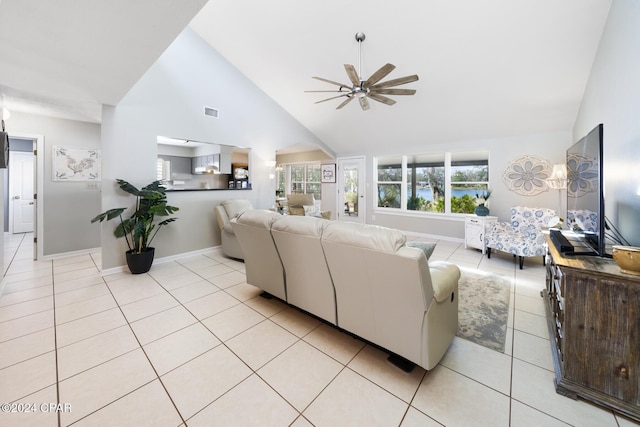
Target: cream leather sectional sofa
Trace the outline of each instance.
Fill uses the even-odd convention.
[[[247,210],[230,222],[244,254],[247,282],[342,329],[358,336],[426,369],[434,368],[446,351],[457,331],[458,325],[458,282],[461,271],[453,264],[441,261],[429,262],[422,249],[406,246],[406,236],[400,231],[377,226],[328,220],[314,217],[281,215],[265,210]]]

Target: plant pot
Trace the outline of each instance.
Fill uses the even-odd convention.
[[[131,251],[126,251],[126,256],[127,264],[132,274],[140,274],[145,273],[149,271],[152,265],[154,257],[155,248],[147,248],[146,250],[140,253],[134,253]]]
[[[475,208],[475,214],[478,216],[485,216],[489,215],[489,209],[485,206],[481,204]]]

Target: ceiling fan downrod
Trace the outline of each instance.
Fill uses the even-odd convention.
[[[363,83],[362,76],[361,66],[362,64],[362,43],[365,39],[366,37],[364,33],[360,32],[359,32],[355,34],[355,38],[358,43],[359,48],[359,52],[358,73],[358,77],[361,83],[361,88],[362,86],[362,81]]]

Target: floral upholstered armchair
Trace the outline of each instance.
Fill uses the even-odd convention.
[[[487,248],[488,259],[490,258],[492,249],[509,253],[519,257],[519,268],[523,269],[524,257],[537,256],[542,256],[544,265],[546,250],[546,242],[543,233],[543,228],[555,225],[558,221],[557,215],[554,210],[545,208],[533,208],[519,206],[510,208],[511,222],[497,222],[487,224],[487,229],[485,233],[485,241]]]

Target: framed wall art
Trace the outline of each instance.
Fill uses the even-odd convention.
[[[324,183],[336,183],[336,164],[322,164],[321,167],[321,182]]]
[[[52,179],[55,181],[101,181],[101,151],[96,149],[79,148],[55,146],[53,148],[53,175]]]

